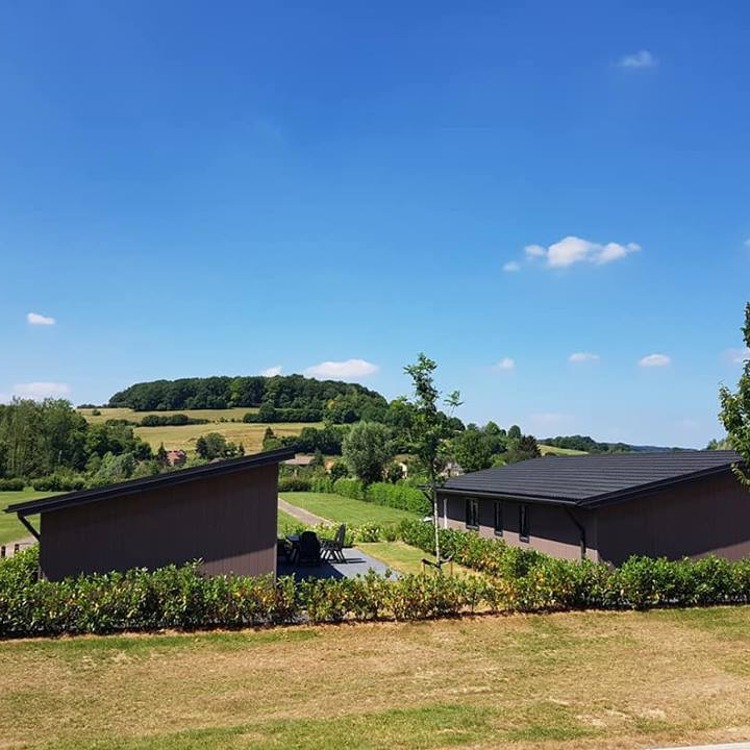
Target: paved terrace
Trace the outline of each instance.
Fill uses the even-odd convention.
[[[318,566],[304,565],[292,565],[282,557],[277,558],[277,576],[293,575],[298,579],[309,577],[324,578],[353,578],[360,574],[366,574],[370,569],[379,574],[384,574],[388,567],[380,561],[365,554],[357,548],[344,548],[344,555],[346,559],[346,563],[323,561]],[[394,578],[398,575],[393,572]]]

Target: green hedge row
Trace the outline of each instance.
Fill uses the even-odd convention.
[[[0,491],[22,491],[25,486],[25,479],[4,479],[0,478]]]
[[[376,504],[408,511],[423,516],[432,513],[430,501],[419,489],[402,484],[376,483],[366,486],[358,479],[340,478],[333,483],[332,488],[335,493],[343,496]]]
[[[569,562],[542,556],[523,576],[481,576],[409,575],[398,578],[371,573],[354,579],[306,579],[296,583],[293,578],[225,576],[202,577],[198,563],[152,571],[139,570],[51,582],[38,580],[35,548],[0,562],[0,638],[131,631],[153,631],[171,628],[187,630],[327,622],[377,620],[419,620],[478,612],[532,612],[579,609],[644,609],[660,606],[693,606],[746,603],[750,600],[750,560],[733,563],[711,557],[693,562],[633,558],[616,570],[589,561]]]
[[[198,563],[179,567],[171,566],[150,572],[138,570],[50,582],[36,579],[37,557],[33,549],[0,562],[0,637],[52,636],[61,634],[110,633],[125,631],[153,631],[172,628],[185,630],[279,625],[306,622],[329,622],[382,619],[413,620],[457,615],[475,608],[482,599],[480,582],[440,576],[407,576],[397,579],[372,573],[353,579],[307,579],[297,583],[289,576],[275,581],[270,577],[254,578],[238,576],[202,577]]]
[[[633,556],[618,568],[589,561],[570,561],[553,558],[533,550],[510,546],[499,540],[484,538],[472,532],[440,529],[441,554],[460,564],[486,574],[494,583],[496,591],[502,591],[501,601],[504,608],[528,611],[540,609],[618,609],[623,608],[644,609],[663,606],[686,607],[750,602],[750,558],[734,561],[710,556],[703,559],[670,561],[664,558]],[[398,528],[401,540],[434,555],[434,526],[416,521],[403,521]]]

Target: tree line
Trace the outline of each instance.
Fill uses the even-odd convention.
[[[221,409],[237,407],[250,407],[261,409],[256,419],[251,416],[246,421],[329,421],[339,424],[351,423],[361,420],[381,421],[388,406],[386,399],[378,393],[358,384],[329,380],[321,381],[299,375],[283,376],[221,376],[152,381],[135,384],[113,395],[107,404],[111,407],[124,407],[139,411],[153,411],[207,409]]]
[[[143,473],[157,473],[159,468],[154,459],[150,446],[134,434],[132,426],[117,420],[92,425],[65,400],[47,399],[41,402],[17,399],[9,404],[0,406],[0,478],[20,478],[45,490],[66,489],[79,489],[84,486],[99,486]]]

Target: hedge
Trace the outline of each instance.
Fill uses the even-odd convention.
[[[22,491],[25,486],[25,480],[20,478],[14,479],[4,479],[0,478],[0,491]]]
[[[668,606],[700,606],[750,602],[750,559],[734,562],[710,557],[695,561],[678,561],[633,557],[617,570],[589,561],[570,562],[539,555],[520,576],[512,573],[513,566],[504,566],[504,574],[481,576],[406,575],[400,578],[370,573],[353,579],[306,579],[230,576],[203,577],[198,562],[180,567],[171,566],[149,572],[141,569],[51,582],[37,579],[38,559],[36,547],[0,562],[0,638],[131,631],[159,631],[170,627],[184,630],[270,626],[283,624],[375,620],[417,620],[461,615],[479,610],[488,612],[511,611],[533,612],[578,609],[645,609]],[[503,556],[513,559],[512,548],[487,540],[503,548]]]
[[[421,516],[429,514],[432,510],[430,502],[420,490],[403,484],[375,483],[365,486],[359,479],[341,478],[334,482],[332,486],[333,492],[342,496],[408,511]]]
[[[296,476],[287,476],[278,478],[278,492],[304,492],[311,491],[313,487],[313,481],[310,477]]]

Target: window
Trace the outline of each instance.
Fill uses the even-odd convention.
[[[470,529],[479,529],[479,504],[477,499],[473,498],[466,498],[466,527]]]
[[[494,511],[495,516],[494,525],[494,532],[496,536],[503,536],[504,525],[503,520],[503,503],[498,501],[499,502],[495,502]]]
[[[529,542],[529,517],[528,506],[522,503],[519,507],[519,537],[520,541]]]

